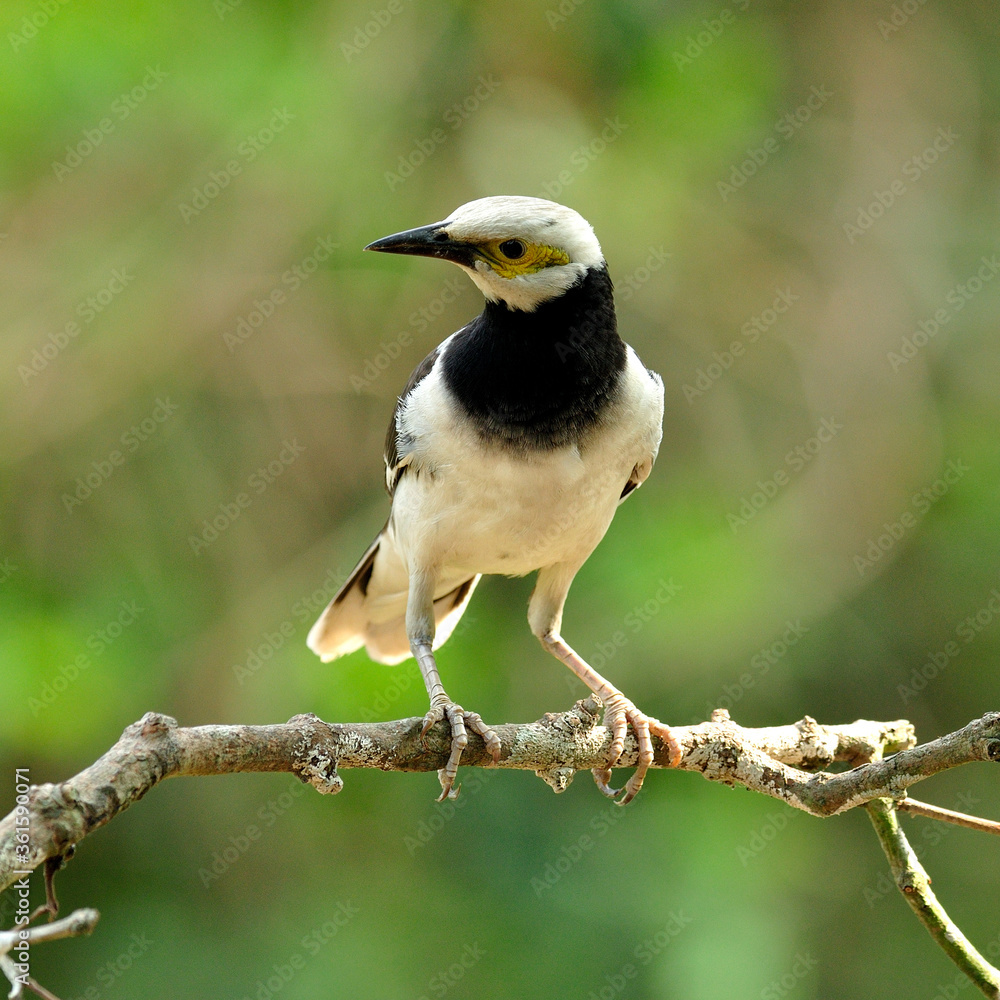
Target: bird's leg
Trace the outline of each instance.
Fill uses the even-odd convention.
[[[627,727],[630,722],[637,739],[639,757],[636,769],[624,787],[624,796],[617,800],[621,806],[631,801],[639,791],[654,757],[651,734],[657,735],[671,750],[671,767],[680,762],[681,750],[669,726],[643,713],[615,687],[592,668],[558,635],[549,634],[541,638],[543,646],[571,669],[593,693],[599,697],[605,706],[605,725],[612,730],[613,739],[606,768],[594,770],[595,781],[602,792],[610,798],[616,798],[622,790],[610,788],[611,771],[623,752]]]
[[[441,682],[430,641],[417,641],[411,645],[421,671],[430,700],[430,708],[425,716],[421,732],[422,740],[432,726],[443,719],[447,719],[451,728],[452,737],[451,754],[445,767],[438,772],[442,793],[438,800],[457,797],[460,787],[454,787],[461,756],[468,743],[467,727],[483,739],[487,749],[495,761],[499,760],[501,746],[499,738],[493,730],[486,725],[478,713],[466,711],[449,698]]]
[[[497,734],[485,724],[478,713],[468,712],[449,698],[443,686],[432,649],[435,626],[433,607],[433,578],[422,577],[411,578],[406,619],[407,631],[412,652],[418,663],[430,699],[430,707],[424,718],[421,734],[423,740],[432,726],[443,719],[448,719],[452,736],[451,752],[447,765],[437,773],[443,790],[438,801],[457,797],[461,787],[454,787],[461,755],[468,743],[467,728],[478,734],[483,740],[494,761],[499,760],[501,745]]]
[[[594,770],[595,781],[602,792],[622,805],[632,800],[640,789],[654,757],[651,735],[656,734],[670,749],[672,767],[680,762],[681,749],[667,725],[639,711],[635,705],[587,663],[561,638],[560,629],[564,603],[578,566],[561,564],[541,570],[529,606],[529,624],[545,649],[564,663],[605,705],[605,725],[612,730],[612,742],[607,763],[604,768]],[[611,771],[621,756],[629,722],[637,738],[639,757],[636,770],[624,787],[624,796],[617,798],[621,791],[610,787]]]

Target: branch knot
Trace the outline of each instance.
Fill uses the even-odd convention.
[[[311,784],[321,794],[337,794],[343,789],[344,783],[338,772],[338,762],[332,742],[323,739],[316,731],[322,728],[329,731],[329,726],[313,713],[296,714],[289,720],[289,724],[299,727],[303,737],[295,747],[296,758],[293,764],[293,770],[304,783]]]

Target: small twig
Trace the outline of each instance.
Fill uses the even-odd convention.
[[[27,987],[45,1000],[59,1000],[59,998],[43,987],[32,977],[28,976],[26,983]]]
[[[1000,822],[994,821],[947,809],[908,798],[903,798],[896,803],[897,809],[937,820],[951,823],[979,831],[993,834],[1000,835]]]
[[[935,941],[984,994],[992,1000],[1000,1000],[1000,973],[975,948],[950,918],[930,888],[930,880],[899,825],[894,804],[891,800],[879,799],[868,803],[866,807],[883,849],[888,859],[896,884],[909,904]]]
[[[58,915],[59,909],[59,903],[55,892],[54,879],[57,872],[62,869],[75,852],[75,846],[69,849],[64,855],[53,856],[46,859],[44,869],[44,882],[46,893],[46,899],[45,903],[36,908],[29,918],[29,924],[43,913],[49,913],[49,922],[54,921]]]
[[[15,962],[10,952],[33,947],[39,943],[91,934],[99,918],[99,911],[92,909],[78,909],[64,919],[34,927],[23,926],[0,932],[0,969],[11,983],[10,1000],[15,1000],[22,995],[25,985],[47,1000],[59,1000],[42,987],[29,975],[27,962]]]

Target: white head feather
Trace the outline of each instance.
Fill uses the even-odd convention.
[[[510,308],[531,312],[540,304],[563,293],[590,269],[604,265],[603,253],[591,225],[574,210],[554,202],[538,198],[515,196],[493,196],[472,201],[456,209],[441,225],[450,238],[468,242],[515,239],[554,247],[569,255],[569,263],[549,266],[533,273],[506,278],[498,274],[484,261],[478,261],[474,267],[463,267],[488,300],[505,302]]]

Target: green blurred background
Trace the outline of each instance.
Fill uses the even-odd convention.
[[[325,667],[304,646],[309,624],[385,518],[380,446],[396,393],[428,350],[480,309],[480,295],[456,268],[360,253],[370,239],[443,218],[464,201],[494,193],[545,195],[577,208],[596,228],[618,287],[621,332],[666,382],[665,438],[656,468],[577,579],[567,608],[566,637],[652,715],[686,724],[725,704],[744,725],[909,717],[928,740],[998,707],[997,538],[997,180],[1000,67],[995,6],[985,3],[678,4],[573,0],[504,3],[129,3],[7,0],[0,25],[0,282],[3,292],[0,430],[1,801],[13,800],[13,767],[30,767],[33,782],[63,779],[92,761],[147,709],[170,713],[183,724],[280,722],[304,710],[340,721],[416,716],[427,707],[414,665],[373,666],[362,653]],[[627,811],[608,805],[585,775],[558,799],[532,774],[467,772],[458,810],[435,806],[436,776],[348,772],[342,795],[324,799],[285,775],[172,781],[84,844],[58,884],[64,908],[96,905],[104,915],[93,938],[39,948],[33,973],[61,997],[680,997],[933,997],[957,975],[885,880],[885,862],[863,813],[821,821],[689,774],[655,773]],[[534,643],[524,617],[531,580],[488,579],[439,659],[449,692],[490,721],[526,721],[570,706],[583,690]],[[904,819],[955,919],[981,947],[1000,951],[998,847],[979,834]],[[935,778],[919,794],[939,804],[1000,816],[994,773],[978,765]],[[242,492],[251,502],[206,546],[191,543]]]

